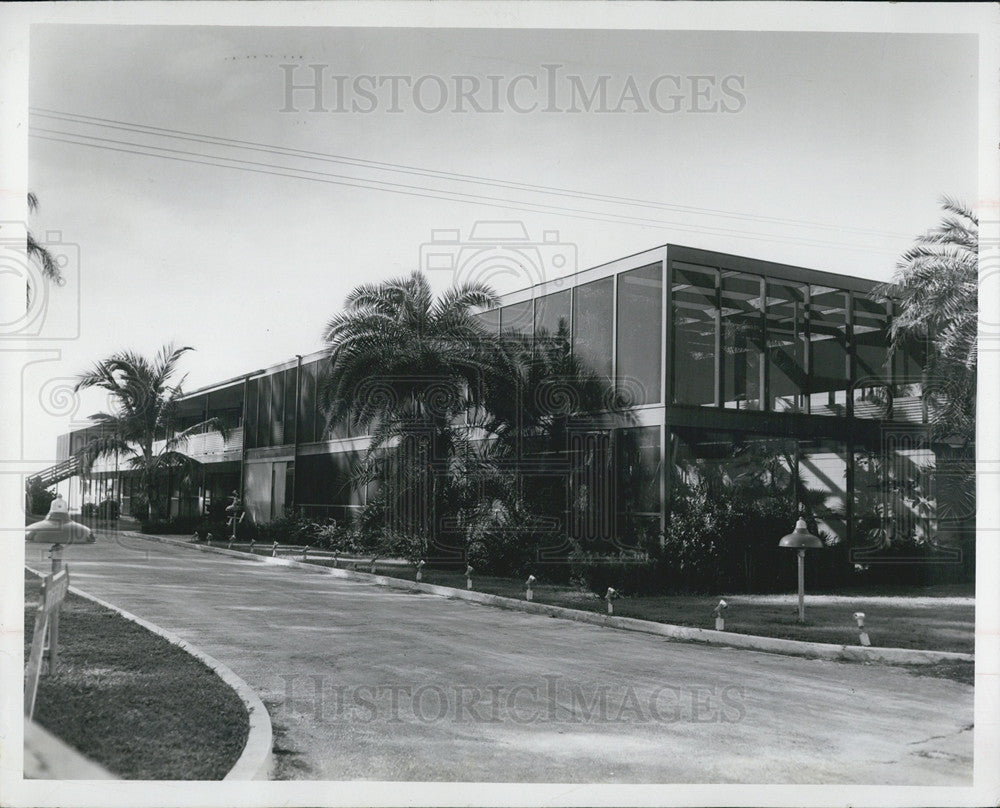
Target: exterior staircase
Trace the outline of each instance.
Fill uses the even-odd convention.
[[[73,455],[63,461],[27,478],[27,483],[30,485],[36,481],[46,488],[68,478],[80,473],[80,457]]]

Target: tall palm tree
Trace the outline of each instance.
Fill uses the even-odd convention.
[[[64,281],[57,263],[55,259],[49,251],[39,243],[29,229],[27,235],[27,249],[28,257],[36,261],[42,269],[43,277],[59,284]],[[32,192],[28,192],[27,201],[29,212],[37,211],[39,204],[37,196]]]
[[[27,230],[27,252],[28,258],[36,262],[41,269],[43,278],[61,286],[65,282],[55,257],[43,245],[39,243],[30,230]],[[28,192],[27,201],[29,212],[35,212],[39,206],[38,197],[32,192]],[[27,301],[30,305],[33,290],[29,281],[27,288]]]
[[[360,481],[381,477],[382,497],[405,497],[418,491],[432,503],[440,503],[457,447],[457,432],[468,408],[481,405],[484,380],[506,372],[497,339],[489,336],[474,315],[475,308],[497,305],[497,294],[479,282],[452,287],[435,299],[425,275],[416,271],[409,276],[357,287],[347,298],[345,311],[330,319],[323,336],[329,351],[327,372],[320,390],[321,401],[332,423],[349,421],[357,431],[372,435]],[[386,462],[395,469],[392,478],[402,490],[390,491]]]
[[[97,459],[118,453],[126,458],[130,466],[139,472],[140,485],[149,508],[149,515],[154,521],[160,517],[160,503],[156,494],[157,481],[166,470],[175,469],[188,473],[199,464],[179,450],[187,438],[209,429],[228,435],[228,425],[213,417],[178,432],[178,412],[184,378],[172,384],[181,357],[193,348],[167,344],[151,359],[131,351],[120,351],[101,361],[77,377],[76,390],[95,388],[106,390],[115,404],[115,413],[99,413],[90,417],[98,423],[98,434],[79,451],[83,467],[86,472]],[[157,440],[165,440],[157,452],[155,445]]]
[[[899,303],[899,310],[893,320],[890,334],[892,352],[903,352],[913,340],[926,340],[929,348],[923,394],[931,400],[930,418],[934,437],[969,448],[974,444],[977,352],[978,294],[978,220],[971,210],[948,196],[940,200],[945,214],[940,224],[920,237],[898,262],[892,286],[880,287],[883,294],[892,293]]]
[[[969,208],[951,198],[943,196],[941,203],[944,213],[941,223],[917,239],[916,243],[899,258],[892,286],[881,287],[886,296],[891,293],[901,304],[891,326],[891,351],[902,352],[914,341],[926,342],[927,348],[923,386],[932,441],[950,448],[940,450],[936,473],[937,519],[957,519],[960,525],[975,513],[975,461],[972,453],[975,444],[978,302],[978,218]],[[913,481],[903,480],[901,491],[906,491]]]

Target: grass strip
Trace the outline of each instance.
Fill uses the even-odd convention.
[[[221,780],[241,755],[248,733],[248,717],[242,700],[210,668],[187,652],[112,611],[70,593],[61,607],[58,673],[41,677],[34,719],[52,733],[123,779],[176,780]],[[40,578],[25,571],[25,659],[29,651],[40,590]]]

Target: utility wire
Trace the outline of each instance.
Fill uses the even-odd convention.
[[[376,169],[386,171],[531,192],[625,205],[788,226],[808,227],[823,230],[844,231],[873,236],[904,239],[907,235],[859,227],[844,227],[833,225],[665,203],[634,198],[602,194],[563,188],[500,180],[493,178],[429,169],[394,163],[368,160],[274,145],[129,122],[108,118],[70,113],[39,107],[29,107],[33,114],[50,119],[136,133],[275,154]]]

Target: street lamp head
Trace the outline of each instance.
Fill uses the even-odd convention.
[[[58,497],[51,503],[49,512],[46,518],[27,527],[25,533],[27,541],[34,543],[57,544],[94,543],[95,537],[89,528],[70,519],[66,502],[62,497]]]
[[[808,532],[804,518],[799,517],[793,532],[782,537],[779,543],[779,547],[799,549],[823,548],[824,544],[820,538]]]

